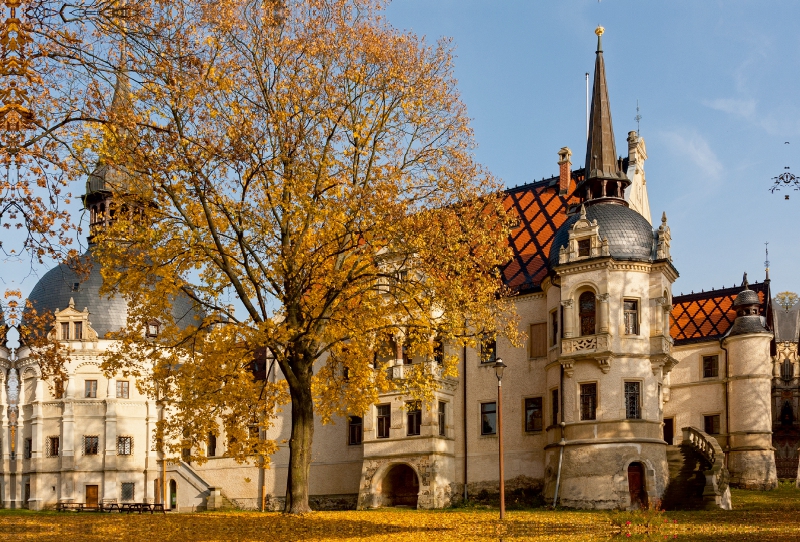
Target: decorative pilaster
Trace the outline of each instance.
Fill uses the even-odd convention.
[[[571,338],[574,336],[573,327],[573,304],[574,304],[572,299],[568,299],[566,300],[562,300],[561,302],[563,313],[563,326],[564,338]]]
[[[597,299],[599,303],[599,333],[608,333],[609,329],[609,293],[598,294]]]

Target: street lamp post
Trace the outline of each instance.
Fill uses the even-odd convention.
[[[499,444],[499,480],[500,502],[500,519],[503,520],[505,516],[504,473],[503,448],[502,417],[502,379],[504,370],[506,366],[500,358],[498,357],[494,366],[498,384],[497,417],[497,424]]]

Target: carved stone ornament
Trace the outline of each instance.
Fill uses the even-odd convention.
[[[596,358],[599,367],[604,374],[607,374],[611,368],[611,364],[612,356],[605,356]]]
[[[561,364],[564,370],[564,374],[567,378],[571,378],[574,373],[574,364],[573,360],[560,360],[560,364]]]
[[[566,300],[562,300],[561,303],[562,307],[567,308],[572,308],[573,306],[573,301],[572,299],[568,299]]]
[[[662,223],[658,230],[657,259],[663,259],[672,261],[670,253],[671,234],[669,226],[667,224],[667,219],[665,211],[662,215]]]
[[[596,296],[597,300],[602,303],[606,303],[609,301],[610,295],[609,293],[604,293]]]
[[[568,245],[560,249],[559,254],[559,264],[564,264],[600,256],[608,256],[610,253],[607,239],[601,239],[599,235],[599,226],[596,220],[588,221],[585,208],[582,204],[580,211],[580,218],[569,228],[569,238]],[[589,242],[588,253],[580,254],[579,242]]]

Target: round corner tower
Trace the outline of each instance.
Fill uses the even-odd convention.
[[[745,275],[744,288],[737,296],[734,302],[737,317],[728,335],[722,340],[722,346],[728,351],[729,365],[729,389],[730,429],[728,461],[727,467],[730,473],[732,486],[746,489],[763,490],[773,490],[778,484],[772,437],[771,388],[772,368],[770,345],[774,335],[765,328],[764,317],[758,313],[761,302],[757,293],[749,289]]]

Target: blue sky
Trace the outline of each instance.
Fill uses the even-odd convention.
[[[768,191],[772,181],[787,165],[800,175],[800,33],[800,2],[755,1],[531,0],[394,0],[386,15],[394,26],[423,34],[432,42],[442,36],[452,37],[456,48],[456,75],[476,133],[478,160],[510,187],[557,174],[557,150],[566,145],[573,150],[573,165],[581,167],[585,153],[585,72],[593,72],[597,24],[604,26],[603,45],[618,154],[627,153],[626,132],[634,130],[637,98],[641,109],[641,134],[647,143],[648,159],[645,165],[652,214],[655,221],[666,211],[672,229],[672,258],[681,275],[673,290],[675,294],[737,284],[746,269],[751,280],[763,280],[764,242],[769,241],[773,291],[800,290],[800,244],[795,241],[793,225],[800,210],[800,192],[793,192],[789,201]]]
[[[573,149],[574,166],[581,166],[585,152],[585,72],[593,71],[597,24],[605,26],[603,42],[618,154],[626,151],[626,132],[634,130],[637,98],[641,109],[641,135],[646,139],[649,158],[645,164],[653,219],[666,210],[672,230],[674,263],[681,274],[673,293],[734,285],[747,270],[751,279],[763,280],[764,242],[769,241],[773,291],[800,290],[800,245],[794,240],[794,224],[800,210],[800,192],[792,192],[790,201],[769,192],[771,180],[787,166],[800,175],[800,32],[800,1],[637,0],[395,0],[385,15],[394,26],[424,35],[432,42],[443,36],[453,37],[460,91],[473,120],[479,161],[510,187],[557,174],[557,150],[565,145]],[[1,262],[0,289],[19,287],[27,294],[37,281],[26,263]]]

